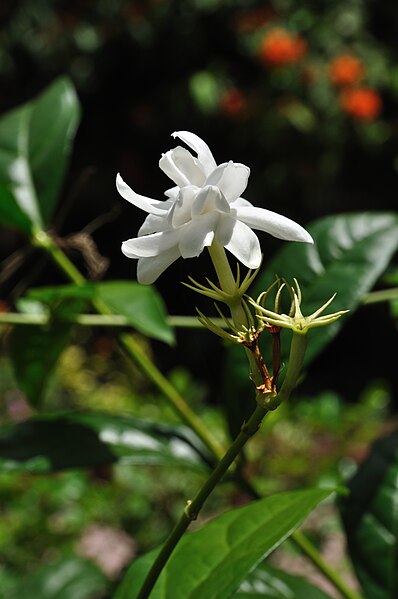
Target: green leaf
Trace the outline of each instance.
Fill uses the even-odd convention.
[[[231,599],[248,599],[252,598],[273,599],[284,599],[288,598],[301,599],[330,599],[330,596],[301,577],[288,574],[267,564],[262,564],[253,570],[239,588],[237,593],[232,596]]]
[[[72,300],[64,301],[60,300],[57,306],[52,306],[52,311],[55,317],[54,321],[50,321],[49,325],[44,327],[33,327],[26,325],[21,325],[14,327],[9,338],[10,356],[18,385],[25,393],[30,403],[34,406],[38,406],[43,398],[44,391],[56,365],[63,351],[70,341],[73,325],[65,322],[56,322],[56,315],[79,313],[85,304],[79,300]]]
[[[317,221],[307,228],[314,238],[314,245],[303,243],[286,243],[273,259],[265,263],[263,269],[250,293],[255,298],[272,284],[276,275],[292,283],[294,278],[298,278],[303,296],[302,311],[304,315],[310,314],[322,305],[336,292],[337,296],[327,312],[335,312],[348,309],[353,313],[366,293],[370,291],[377,280],[384,272],[398,246],[398,214],[379,212],[331,216]],[[246,357],[240,347],[234,346],[228,350],[225,383],[226,387],[225,396],[226,409],[236,412],[229,419],[232,434],[236,433],[243,422],[246,398],[252,393],[247,373]],[[338,333],[347,321],[350,315],[346,315],[330,325],[313,329],[309,333],[308,347],[305,359],[305,367],[312,361]],[[282,331],[282,363],[287,361],[290,342],[290,331]],[[270,364],[269,337],[264,333],[261,338],[264,358]],[[231,372],[243,372],[243,378],[235,379],[231,385]],[[242,407],[237,415],[237,404]]]
[[[97,567],[91,562],[75,557],[70,558],[65,558],[53,564],[43,566],[33,573],[27,576],[13,589],[8,593],[4,599],[26,599],[29,597],[37,599],[92,599],[103,595],[108,583],[105,577]]]
[[[46,415],[17,424],[0,426],[0,471],[21,471],[41,473],[80,467],[90,467],[115,463],[180,466],[203,470],[207,470],[210,459],[207,452],[198,438],[186,427],[176,427],[141,420],[127,416],[117,416],[106,414],[77,412],[58,415]]]
[[[161,574],[151,594],[151,599],[199,599],[208,598],[227,599],[236,591],[252,569],[292,533],[316,505],[330,495],[331,491],[320,489],[303,490],[277,494],[228,512],[206,524],[199,531],[184,536],[177,546]],[[133,562],[113,599],[135,599],[149,569],[152,564],[159,548]]]
[[[111,309],[113,313],[122,315],[126,317],[132,326],[142,333],[151,337],[165,342],[172,345],[175,342],[174,331],[167,322],[166,317],[166,311],[162,300],[160,296],[156,291],[154,287],[141,285],[132,281],[113,281],[98,284],[98,294],[102,301]]]
[[[71,285],[33,289],[29,291],[29,298],[51,304],[59,298],[79,298],[93,301],[101,300],[113,314],[124,316],[130,325],[140,332],[152,338],[160,340],[172,345],[175,340],[174,332],[168,323],[166,310],[162,299],[154,287],[141,285],[133,281],[112,281],[101,283],[90,283],[78,286]]]
[[[28,232],[34,227],[41,229],[48,224],[52,216],[67,166],[72,142],[79,120],[79,104],[73,87],[68,79],[62,78],[57,80],[35,99],[4,115],[0,120],[0,220],[5,224]]]
[[[376,442],[367,458],[358,469],[355,475],[348,485],[350,493],[347,497],[340,499],[339,504],[347,537],[349,551],[355,570],[364,590],[367,599],[395,599],[398,595],[398,571],[397,567],[398,547],[398,430],[389,436]]]

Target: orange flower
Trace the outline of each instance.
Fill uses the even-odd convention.
[[[343,54],[336,57],[329,62],[329,78],[335,85],[344,86],[354,84],[362,80],[365,75],[366,71],[365,67],[361,60],[351,54]]]
[[[242,91],[236,88],[231,88],[226,90],[223,94],[220,99],[220,107],[222,111],[229,117],[236,118],[242,115],[245,110],[246,106],[246,99]]]
[[[274,29],[264,36],[259,48],[259,56],[262,61],[269,66],[274,67],[282,66],[295,63],[301,60],[307,51],[307,47],[306,43],[300,36],[291,33],[283,29]]]
[[[376,119],[379,115],[382,109],[382,100],[378,92],[371,88],[364,88],[348,89],[344,90],[341,96],[341,105],[344,111],[355,119],[362,121],[370,121]]]

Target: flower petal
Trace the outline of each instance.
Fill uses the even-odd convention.
[[[236,217],[242,222],[255,229],[264,231],[279,239],[302,242],[313,243],[311,235],[300,225],[294,221],[286,217],[271,211],[262,208],[241,206],[236,208]]]
[[[185,143],[193,150],[197,153],[198,158],[204,169],[205,174],[208,175],[211,171],[215,169],[217,165],[215,160],[207,144],[200,138],[196,135],[190,132],[186,131],[179,131],[172,134],[173,138],[177,137]]]
[[[191,211],[192,219],[206,212],[220,211],[228,213],[230,212],[230,207],[227,201],[218,187],[209,185],[202,188],[197,194],[193,202]]]
[[[138,194],[133,191],[123,180],[120,174],[117,174],[116,183],[117,189],[121,196],[128,201],[139,208],[149,213],[157,215],[163,215],[166,208],[164,206],[164,201],[152,199]]]
[[[162,253],[177,245],[179,240],[180,234],[179,230],[171,230],[163,232],[159,232],[152,234],[130,239],[122,243],[122,252],[129,258],[139,258],[157,256]]]
[[[198,192],[198,188],[194,186],[186,186],[180,189],[179,193],[170,210],[167,219],[171,226],[175,228],[183,225],[191,221],[191,214],[192,204]]]
[[[211,212],[199,216],[193,220],[190,224],[185,227],[180,239],[179,248],[182,258],[198,257],[205,247],[210,246],[214,238],[214,232],[219,219],[219,214],[216,212]]]
[[[222,215],[216,233],[216,240],[220,243],[228,250],[241,262],[248,268],[253,269],[258,268],[261,262],[261,251],[259,241],[254,232],[244,223],[234,219],[230,216],[226,215]]]
[[[175,246],[164,252],[158,256],[153,257],[141,258],[138,260],[137,269],[137,279],[140,284],[153,284],[159,276],[176,260],[180,257],[179,249]]]
[[[229,203],[235,201],[247,187],[248,180],[250,173],[250,169],[243,164],[231,162],[220,164],[208,177],[205,184],[217,186],[222,192]]]
[[[184,148],[179,146],[162,155],[159,164],[160,168],[179,186],[183,186],[191,184],[201,186],[204,182],[206,177],[203,169],[197,158],[194,158],[190,152]]]
[[[150,214],[146,217],[143,223],[138,232],[138,237],[139,237],[157,232],[162,232],[167,230],[171,228],[167,218],[168,212],[166,212],[165,216],[161,216]],[[169,207],[172,207],[173,202],[169,200],[164,203],[168,202]]]

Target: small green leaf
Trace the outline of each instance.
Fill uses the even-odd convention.
[[[43,566],[33,573],[23,578],[19,584],[13,589],[8,592],[4,599],[26,599],[29,597],[37,599],[91,599],[102,596],[108,585],[106,578],[96,566],[91,562],[75,557],[65,558],[53,564]]]
[[[184,536],[177,546],[161,574],[151,594],[151,599],[200,599],[207,598],[228,599],[239,587],[256,564],[282,543],[301,523],[308,514],[323,500],[330,495],[331,491],[322,489],[310,489],[306,490],[283,493],[262,499],[240,508],[228,512],[206,524],[199,531]],[[159,550],[159,548],[133,562],[113,599],[135,599],[140,588]]]
[[[42,228],[48,224],[52,216],[67,166],[71,145],[79,120],[79,104],[72,84],[65,77],[57,80],[35,99],[3,115],[0,120],[0,219],[4,224],[29,232],[33,227]]]
[[[398,430],[389,436],[376,442],[373,446],[368,458],[361,465],[348,485],[350,492],[348,496],[338,500],[347,537],[349,551],[355,570],[364,590],[367,599],[395,599],[398,595],[398,576],[397,561],[398,551]]]
[[[255,298],[273,283],[276,275],[292,283],[294,278],[298,279],[303,295],[302,311],[304,315],[310,314],[322,305],[335,293],[338,293],[328,312],[350,309],[350,314],[344,316],[330,325],[311,330],[309,334],[308,347],[305,358],[305,366],[309,365],[314,359],[334,338],[355,310],[366,293],[370,291],[377,280],[384,272],[398,246],[398,215],[393,213],[380,213],[376,212],[333,216],[322,219],[307,227],[314,240],[314,245],[303,243],[285,243],[273,259],[265,263],[262,271],[256,280],[254,289],[250,290],[250,295]],[[237,432],[245,416],[246,398],[251,390],[245,356],[240,347],[234,346],[228,349],[225,383],[226,389],[224,394],[226,409],[235,412],[229,418],[232,435]],[[288,357],[290,332],[282,331],[282,363],[287,363]],[[269,337],[264,333],[260,339],[263,349],[263,354],[267,363],[271,362]],[[243,378],[235,378],[232,386],[230,372],[243,372]],[[237,404],[241,406],[241,411],[237,414]]]
[[[100,283],[97,286],[99,298],[111,309],[113,313],[122,315],[126,317],[132,326],[142,333],[151,337],[165,342],[172,345],[175,341],[173,329],[168,324],[166,318],[166,311],[162,300],[160,296],[156,291],[154,287],[141,285],[132,281],[114,281],[110,282]]]
[[[210,460],[207,452],[200,441],[189,429],[145,421],[127,416],[117,416],[106,414],[77,412],[58,415],[46,415],[17,424],[0,426],[0,472],[14,471],[43,473],[73,468],[84,468],[115,463],[143,465],[155,465],[182,466],[207,471]]]
[[[295,599],[330,599],[330,596],[301,577],[288,574],[267,564],[262,564],[253,570],[241,585],[237,593],[232,596],[231,599],[248,599],[252,598],[271,599],[284,599],[288,598]]]

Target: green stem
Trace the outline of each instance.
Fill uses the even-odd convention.
[[[78,285],[86,284],[86,280],[84,277],[64,253],[56,244],[52,237],[43,230],[39,230],[32,235],[32,244],[46,251],[61,270],[67,277],[69,280]]]
[[[183,513],[162,548],[151,568],[136,599],[146,599],[150,594],[160,574],[177,544],[189,526],[192,521],[196,519],[204,503],[215,487],[221,480],[248,440],[256,433],[260,426],[263,419],[268,411],[258,405],[249,420],[242,427],[241,431],[211,474],[194,499],[188,503]]]
[[[307,343],[307,334],[299,333],[293,331],[287,370],[286,375],[281,388],[278,394],[278,399],[281,404],[285,400],[290,396],[296,385],[302,369]]]
[[[377,303],[387,301],[398,300],[398,287],[393,288],[385,289],[367,293],[362,299],[362,303],[366,305],[367,304]]]
[[[290,538],[312,562],[320,572],[322,572],[325,576],[341,594],[346,599],[362,599],[361,595],[354,590],[348,587],[346,584],[330,566],[324,561],[322,557],[313,545],[301,531],[295,531]]]
[[[62,322],[67,322],[90,327],[127,327],[131,326],[129,319],[125,316],[113,314],[108,315],[94,314],[59,314],[56,319]],[[49,324],[52,319],[48,314],[29,314],[14,312],[0,312],[0,324],[43,326]],[[170,326],[178,328],[199,328],[203,330],[203,325],[198,321],[197,317],[183,316],[176,315],[167,317],[167,322]],[[220,318],[213,318],[212,321],[218,326],[222,328],[226,327],[225,322]]]
[[[164,564],[189,525],[194,515],[198,513],[206,499],[237,456],[246,442],[258,429],[267,411],[259,405],[245,428],[238,436],[198,494],[186,510],[167,541],[158,557],[158,567],[162,558]],[[125,334],[117,337],[130,358],[140,365],[149,378],[162,392],[181,417],[196,433],[216,457],[222,456],[224,451],[217,441],[205,429],[201,420],[196,417],[185,401],[142,350],[133,337]],[[39,231],[32,238],[32,243],[46,251],[69,280],[79,285],[83,284],[87,281],[47,233]],[[350,590],[328,566],[311,543],[303,534],[296,531],[291,537],[314,564],[347,599],[362,599],[355,592]],[[215,256],[215,266],[221,285],[236,285],[223,248],[214,248],[210,253]],[[281,390],[286,398],[296,384],[298,361],[289,375],[289,368]],[[112,317],[103,307],[100,311],[101,326],[108,320],[110,326]],[[27,319],[25,324],[33,324],[32,320],[42,315],[17,315]],[[14,315],[2,314],[2,323],[6,321],[8,315],[10,324]],[[303,342],[298,339],[299,355],[303,352]],[[242,479],[240,483],[247,490],[251,485]],[[153,572],[154,564],[151,577],[155,576],[152,587],[159,574]],[[111,326],[123,326],[120,321],[119,325],[114,321]],[[94,317],[94,315],[80,315],[84,317]],[[141,594],[140,599],[149,595]],[[143,586],[141,593],[146,592]]]
[[[179,393],[162,374],[133,337],[127,334],[119,334],[116,338],[130,359],[140,366],[151,381],[163,394],[171,405],[180,415],[182,419],[197,435],[211,452],[218,457],[223,455],[223,448],[210,433],[202,421],[191,409]],[[88,282],[46,232],[38,231],[32,238],[33,244],[45,250],[68,278],[77,285],[82,285]],[[96,310],[102,315],[109,317],[113,314],[103,302],[96,300],[93,304]]]
[[[230,300],[228,303],[234,323],[238,328],[241,324],[247,325],[247,318],[242,306],[242,298],[239,289],[232,272],[224,247],[217,242],[213,242],[213,244],[208,248],[219,282],[221,289],[226,293],[230,295]]]

